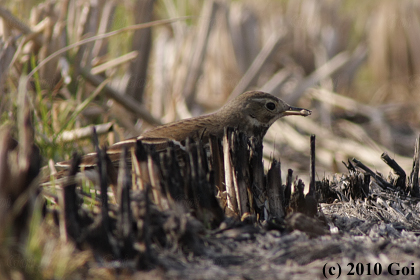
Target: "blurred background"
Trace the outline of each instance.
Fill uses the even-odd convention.
[[[27,98],[32,114],[36,141],[45,159],[61,160],[69,158],[72,151],[88,152],[94,150],[89,140],[92,124],[97,124],[103,143],[109,144],[138,134],[154,125],[211,112],[218,109],[230,98],[248,90],[257,89],[272,93],[293,105],[311,109],[314,113],[309,117],[287,117],[276,122],[265,136],[264,151],[266,158],[280,159],[284,170],[291,168],[306,174],[309,167],[309,135],[316,134],[318,180],[325,175],[347,170],[341,162],[354,157],[373,169],[385,173],[390,170],[379,157],[385,151],[407,171],[411,171],[415,140],[420,131],[419,91],[420,57],[420,2],[413,0],[370,0],[298,0],[230,1],[166,0],[86,1],[82,0],[36,1],[4,0],[0,7],[0,124],[14,124],[23,105],[19,100]]]

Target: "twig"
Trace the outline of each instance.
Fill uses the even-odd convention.
[[[31,36],[35,37],[33,38],[35,42],[38,46],[42,46],[42,40],[37,36],[35,35],[39,35],[24,23],[14,16],[10,11],[5,8],[0,6],[0,17],[4,18],[4,23],[8,26],[15,28],[22,32],[23,34]]]
[[[293,74],[291,70],[287,68],[284,68],[279,71],[271,77],[272,78],[261,87],[261,91],[270,93],[275,95],[279,92],[281,87],[291,78]]]
[[[315,186],[316,188],[315,181],[315,139],[316,139],[315,135],[311,135],[310,140],[310,147],[311,152],[310,159],[310,183],[309,190],[308,194],[315,194]]]
[[[214,24],[217,5],[213,0],[210,1],[205,1],[204,4],[198,31],[197,30],[198,36],[195,44],[194,53],[192,56],[191,62],[184,86],[183,95],[185,98],[187,106],[190,108],[195,98],[196,87],[197,81],[201,74],[203,65],[204,55],[207,49],[210,31]]]
[[[121,154],[118,177],[118,182],[117,193],[116,198],[119,204],[118,215],[117,220],[117,224],[119,231],[119,239],[122,240],[122,251],[125,258],[133,257],[135,253],[133,246],[134,242],[134,235],[132,227],[133,220],[132,216],[131,201],[130,197],[131,185],[131,174],[128,167],[127,161],[128,153],[128,149],[124,148]]]
[[[94,41],[99,40],[117,35],[126,32],[139,29],[148,28],[154,26],[171,23],[180,20],[185,20],[193,17],[190,16],[181,17],[176,19],[159,20],[147,23],[134,25],[122,28],[121,29],[106,33],[97,35],[92,37],[90,37],[75,43],[67,46],[53,53],[40,62],[27,76],[25,85],[27,85],[30,80],[35,72],[36,72],[47,63],[56,57],[74,48]]]
[[[128,81],[128,85],[124,94],[130,96],[138,102],[142,102],[145,88],[146,88],[147,75],[152,43],[152,34],[151,28],[145,28],[140,30],[136,30],[133,35],[132,42],[132,50],[139,51],[138,55],[130,64],[130,77]],[[148,22],[153,19],[154,13],[153,14],[155,0],[143,0],[141,1],[135,1],[135,12],[136,16],[135,18],[136,24]]]
[[[295,104],[301,97],[304,94],[305,90],[313,86],[320,81],[324,79],[337,71],[343,67],[350,60],[350,56],[347,51],[345,51],[338,54],[331,59],[322,66],[317,69],[308,76],[302,81],[298,85],[291,94],[285,97],[285,101],[290,104]]]
[[[387,189],[394,190],[394,188],[391,184],[386,181],[380,176],[374,172],[369,168],[366,166],[361,162],[354,158],[352,160],[356,165],[358,167],[369,174],[377,181],[379,186],[383,188],[384,190]]]
[[[381,156],[381,158],[387,165],[391,167],[398,176],[397,182],[396,185],[402,189],[403,189],[407,186],[405,185],[406,181],[406,174],[405,172],[398,164],[394,159],[391,159],[387,153],[383,153]]]
[[[114,89],[107,85],[105,85],[103,89],[106,95],[111,98],[139,117],[143,119],[147,122],[151,124],[158,125],[162,123],[155,118],[148,112],[144,106],[129,96],[123,95],[118,92]],[[100,85],[103,81],[103,78],[93,75],[86,69],[82,69],[81,72],[82,76],[86,78],[89,82],[96,86]]]
[[[78,198],[76,194],[76,184],[73,179],[78,171],[81,158],[77,153],[74,153],[72,159],[71,166],[69,170],[67,180],[68,184],[63,188],[63,204],[59,204],[64,206],[62,211],[64,220],[63,227],[60,227],[61,235],[62,238],[67,241],[68,236],[77,240],[80,236],[81,230],[79,222],[78,207]],[[61,195],[59,195],[59,199],[61,199]],[[65,231],[61,229],[65,227]]]
[[[410,182],[409,186],[410,188],[410,192],[414,197],[418,197],[420,196],[419,185],[419,171],[420,151],[420,134],[416,141],[414,154],[413,161],[413,167],[412,171],[410,175]]]
[[[251,188],[251,192],[253,196],[255,203],[255,211],[260,215],[261,219],[265,213],[266,189],[264,177],[263,154],[263,150],[262,139],[259,137],[250,137],[250,162]]]
[[[238,206],[237,202],[235,189],[233,183],[232,163],[230,153],[230,144],[231,140],[232,132],[231,128],[225,128],[223,140],[223,147],[225,174],[225,183],[227,194],[227,206],[233,213],[238,214]]]
[[[232,135],[232,152],[231,156],[232,162],[232,174],[236,195],[239,210],[239,214],[241,217],[246,213],[250,211],[249,207],[247,191],[247,182],[249,181],[246,175],[248,166],[246,164],[249,157],[247,150],[247,140],[245,134],[239,133],[236,129]]]
[[[285,211],[289,205],[292,191],[291,190],[293,178],[293,171],[292,169],[288,169],[288,173],[286,179],[286,183],[284,191],[284,198],[283,205]]]
[[[132,51],[128,53],[120,56],[114,59],[108,61],[92,68],[91,70],[91,74],[96,75],[106,71],[106,70],[110,69],[127,62],[133,60],[137,57],[138,53],[138,51]]]
[[[81,139],[89,137],[92,135],[92,128],[93,126],[86,126],[88,127],[80,128],[68,131],[64,131],[57,139],[58,142],[70,142]],[[112,131],[113,125],[112,121],[108,123],[96,125],[94,126],[95,128],[98,135],[104,134],[109,132]]]
[[[280,33],[273,34],[266,43],[247,71],[232,92],[229,98],[230,100],[239,95],[248,89],[254,82],[258,76],[266,62],[277,49],[279,45],[283,42],[285,32],[278,32]]]
[[[320,81],[342,69],[346,64],[351,62],[355,60],[359,60],[367,55],[367,49],[363,46],[358,46],[351,56],[345,51],[338,54],[332,58],[322,66],[320,67],[303,80],[298,85],[291,94],[285,97],[285,101],[292,105],[296,103],[301,97],[305,92],[307,88],[311,87]]]
[[[281,177],[281,173],[280,162],[273,160],[270,168],[267,174],[267,194],[269,205],[270,214],[274,217],[279,219],[284,217],[283,204],[283,191]]]

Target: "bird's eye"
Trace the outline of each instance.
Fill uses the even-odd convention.
[[[275,109],[276,105],[272,102],[268,102],[267,104],[266,102],[266,108],[271,111]]]

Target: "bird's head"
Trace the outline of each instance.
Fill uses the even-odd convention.
[[[268,93],[257,91],[248,91],[238,96],[230,102],[229,102],[224,110],[238,111],[241,116],[241,119],[259,128],[259,126],[268,128],[279,118],[290,115],[294,115],[307,116],[311,114],[310,110],[291,106],[282,100]]]

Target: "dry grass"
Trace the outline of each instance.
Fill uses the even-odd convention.
[[[308,170],[309,134],[317,134],[317,169],[320,174],[346,170],[338,163],[354,156],[373,168],[385,173],[390,169],[379,160],[382,152],[387,151],[408,171],[411,167],[414,140],[420,130],[418,106],[420,102],[419,86],[420,56],[417,50],[420,43],[420,5],[414,0],[392,1],[317,1],[311,0],[289,1],[214,1],[170,0],[156,1],[154,6],[147,5],[150,1],[136,1],[144,6],[140,9],[134,2],[98,1],[94,4],[80,0],[34,2],[7,1],[0,8],[0,124],[18,125],[19,114],[18,91],[27,97],[34,127],[35,143],[40,149],[46,163],[48,159],[59,160],[68,159],[73,150],[88,152],[94,149],[84,137],[75,137],[80,130],[93,124],[112,126],[112,133],[105,129],[101,141],[109,144],[140,133],[154,125],[201,114],[217,109],[232,96],[249,89],[263,89],[290,102],[314,110],[311,119],[291,119],[276,123],[266,136],[265,153],[267,157],[281,158],[284,168]],[[59,265],[39,259],[39,266],[45,269],[43,277],[53,277],[49,270],[59,271]],[[171,18],[171,22],[155,22],[151,30],[134,24]],[[69,143],[67,134],[76,138]],[[14,136],[19,136],[17,131],[11,131]]]
[[[388,1],[378,9],[371,3],[316,1],[242,1],[227,3],[209,1],[202,5],[194,1],[167,1],[157,2],[154,7],[145,5],[142,9],[155,14],[155,18],[179,19],[169,24],[157,24],[149,33],[144,29],[124,28],[133,24],[148,21],[146,16],[129,13],[137,7],[132,3],[98,2],[97,6],[79,1],[45,2],[25,10],[17,3],[10,3],[1,9],[2,27],[1,114],[3,121],[14,121],[16,113],[12,92],[16,91],[23,76],[49,56],[51,59],[30,77],[27,93],[31,98],[37,127],[37,140],[46,158],[61,159],[78,144],[71,145],[66,149],[52,149],[47,147],[61,145],[63,131],[112,120],[122,127],[126,134],[117,133],[117,139],[137,134],[151,126],[150,114],[163,123],[218,109],[232,94],[236,95],[248,89],[261,88],[292,102],[316,109],[314,119],[324,127],[335,128],[335,119],[346,118],[352,120],[367,132],[368,137],[396,153],[411,156],[413,137],[417,128],[417,74],[420,64],[415,47],[420,39],[418,34],[419,10],[415,1]],[[346,104],[326,103],[320,91],[315,102],[310,88],[326,90],[350,97],[361,104],[367,104],[367,110],[378,112],[358,117],[360,113],[347,110]],[[107,79],[107,85],[122,95],[127,92],[129,100],[117,100],[104,89],[94,98],[90,96],[98,85],[86,78],[89,72]],[[132,101],[144,105],[144,110],[135,114],[126,105]],[[121,28],[125,29],[107,38],[93,36]],[[333,163],[322,160],[318,163],[327,171]],[[275,139],[267,139],[279,146],[284,143]],[[87,38],[92,38],[91,42],[77,43]],[[341,135],[333,130],[332,138]],[[66,52],[62,48],[73,45]],[[366,143],[356,139],[361,145]]]
[[[15,13],[15,21],[2,7],[3,26],[2,39],[3,45],[1,85],[2,93],[1,111],[2,121],[13,121],[16,116],[12,92],[17,90],[21,77],[52,54],[69,45],[77,44],[55,56],[30,77],[33,82],[28,88],[37,121],[37,142],[46,158],[61,159],[79,144],[67,145],[67,149],[50,148],[61,144],[63,131],[112,120],[125,129],[125,134],[117,133],[110,141],[137,134],[151,126],[142,121],[149,113],[162,122],[167,122],[214,110],[222,105],[231,93],[235,95],[252,88],[261,88],[292,102],[316,109],[314,118],[325,127],[335,128],[335,119],[344,118],[355,120],[372,140],[397,153],[411,156],[413,138],[417,129],[416,94],[417,72],[419,68],[415,48],[418,37],[416,30],[419,13],[415,1],[389,1],[375,12],[366,13],[376,5],[344,1],[340,4],[329,1],[265,1],[257,4],[251,1],[242,1],[224,4],[216,1],[203,6],[193,1],[161,1],[154,6],[155,18],[180,18],[172,23],[154,26],[151,33],[129,30],[123,31],[106,38],[92,36],[134,24],[133,4],[100,3],[96,6],[77,1],[43,3],[21,13]],[[90,95],[98,85],[86,79],[86,71],[107,78],[108,84],[121,95],[127,93],[136,101],[143,104],[146,109],[134,116],[144,116],[138,121],[126,108],[132,99],[109,102],[105,89],[94,98]],[[359,113],[346,108],[348,102],[327,103],[319,96],[315,102],[308,88],[322,89],[347,96],[367,106],[367,110],[378,112],[358,117]],[[328,159],[318,161],[322,170],[329,170],[338,151],[330,151]],[[13,11],[20,10],[19,5],[10,3],[6,7]],[[278,146],[284,143],[275,138],[270,140]],[[339,141],[337,130],[329,135]],[[91,43],[77,43],[92,37]],[[395,34],[400,36],[400,40],[390,40]],[[366,143],[356,139],[355,146]],[[281,130],[272,130],[272,134],[280,134]],[[378,165],[374,166],[383,171],[384,166]],[[138,42],[149,42],[142,47]],[[182,16],[192,16],[181,20]]]

